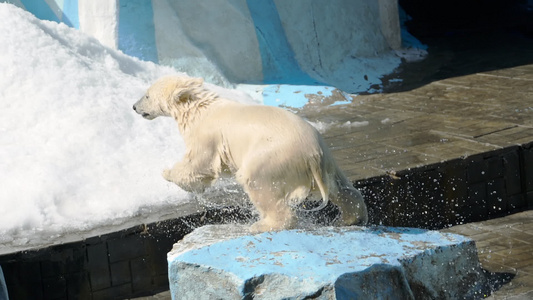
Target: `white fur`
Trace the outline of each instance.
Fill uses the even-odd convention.
[[[260,220],[252,225],[252,231],[263,231],[293,228],[296,222],[293,207],[314,193],[319,192],[325,204],[329,199],[340,208],[341,216],[336,222],[340,225],[365,224],[367,220],[367,209],[362,197],[337,166],[325,143],[316,129],[296,115],[280,108],[266,106],[243,104],[222,98],[204,88],[202,79],[173,76],[160,79],[151,86],[145,95],[134,105],[134,109],[149,120],[159,116],[171,116],[176,120],[187,148],[184,158],[171,169],[163,171],[163,177],[189,192],[201,192],[224,173],[231,173],[242,186],[260,215]]]

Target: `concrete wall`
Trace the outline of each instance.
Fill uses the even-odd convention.
[[[74,28],[79,28],[78,2],[81,0],[1,0],[0,2],[4,2],[11,3],[17,6],[28,10],[40,19],[58,22],[62,22]]]
[[[393,71],[401,61],[392,50],[400,47],[401,41],[397,0],[344,0],[318,1],[298,0],[290,1],[268,0],[263,1],[243,0],[10,0],[4,0],[26,9],[40,18],[64,23],[90,34],[106,45],[142,59],[172,66],[193,76],[201,76],[211,82],[220,84],[239,83],[327,84],[352,92],[367,90],[371,85],[380,83],[380,77]]]

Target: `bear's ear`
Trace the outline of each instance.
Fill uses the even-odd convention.
[[[177,81],[174,90],[172,94],[172,99],[177,102],[184,102],[190,100],[190,95],[194,93],[193,89],[202,87],[204,80],[201,78],[185,78],[187,79]]]
[[[203,78],[199,78],[200,77],[196,78],[190,78],[190,82],[189,80],[191,86],[200,87],[202,86],[204,82]]]

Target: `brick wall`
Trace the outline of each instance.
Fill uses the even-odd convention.
[[[371,223],[392,226],[404,226],[434,229],[438,229],[452,225],[489,219],[533,208],[533,143],[521,146],[515,146],[495,151],[398,172],[392,176],[380,176],[357,182],[356,186],[360,188],[368,204]]]

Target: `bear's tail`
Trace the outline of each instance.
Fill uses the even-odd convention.
[[[318,207],[310,209],[303,209],[307,212],[313,212],[321,210],[326,207],[329,201],[329,187],[325,181],[328,181],[326,174],[324,174],[325,170],[324,171],[325,166],[321,166],[321,161],[323,165],[323,160],[319,160],[318,162],[314,162],[309,165],[315,183],[320,191],[322,198],[322,203]]]

